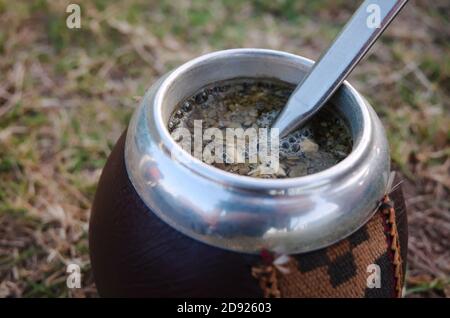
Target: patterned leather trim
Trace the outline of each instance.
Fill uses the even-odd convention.
[[[280,255],[269,255],[265,250],[262,254],[261,263],[252,268],[252,275],[257,279],[265,297],[401,297],[403,282],[403,262],[400,250],[400,241],[397,227],[396,214],[393,201],[386,195],[381,201],[377,212],[362,228],[347,238],[327,248],[308,253],[288,256]],[[377,265],[380,271],[380,287],[368,287],[368,280],[371,273],[371,264]]]

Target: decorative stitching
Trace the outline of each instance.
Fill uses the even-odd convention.
[[[279,291],[276,269],[275,265],[260,265],[252,267],[252,276],[257,279],[262,290],[265,298],[280,298],[281,296],[280,289]]]
[[[385,233],[389,236],[388,243],[389,247],[390,245],[392,261],[394,266],[395,290],[395,296],[400,298],[402,294],[403,276],[402,260],[400,252],[400,246],[395,214],[396,214],[393,204],[388,195],[385,195],[383,199],[379,209],[383,214],[385,218],[387,233]]]

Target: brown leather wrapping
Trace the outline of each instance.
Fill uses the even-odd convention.
[[[183,235],[163,222],[143,203],[134,189],[127,175],[124,162],[124,151],[125,133],[117,143],[110,156],[100,179],[92,210],[89,239],[91,260],[96,284],[101,296],[114,297],[262,297],[266,294],[261,285],[261,277],[253,278],[252,271],[263,263],[260,256],[231,252],[204,244]],[[388,217],[380,211],[363,227],[348,238],[328,248],[309,253],[291,256],[289,266],[289,274],[284,275],[274,269],[278,283],[279,297],[397,297],[394,258],[389,244],[390,234],[386,221]],[[405,208],[400,186],[389,196],[395,205],[395,218],[399,236],[401,260],[406,260],[407,233]],[[367,273],[365,268],[367,263],[376,263],[381,267],[382,287],[378,289],[366,289],[366,282]],[[401,266],[403,275],[405,271],[405,263],[401,262]]]

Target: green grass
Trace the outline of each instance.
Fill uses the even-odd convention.
[[[65,27],[65,1],[0,1],[0,165],[0,237],[10,244],[0,245],[0,288],[6,296],[61,297],[96,296],[90,272],[87,239],[87,228],[90,207],[101,170],[113,145],[127,124],[139,97],[163,73],[196,56],[215,50],[238,47],[265,47],[317,58],[334,37],[357,6],[359,1],[338,0],[295,1],[291,0],[213,1],[202,0],[122,1],[78,1],[82,9],[82,28],[71,30]],[[449,114],[450,68],[450,47],[445,36],[449,21],[442,7],[448,8],[446,1],[416,1],[411,3],[372,51],[372,55],[359,65],[349,79],[370,101],[382,119],[389,138],[393,162],[407,179],[407,197],[430,196],[428,203],[410,203],[410,234],[413,238],[421,232],[423,220],[417,217],[424,211],[434,210],[427,226],[434,231],[433,223],[443,214],[448,213],[448,183],[436,180],[442,175],[448,177],[446,167],[450,154],[450,118]],[[427,273],[432,278],[419,285],[411,285],[408,293],[415,295],[441,295],[448,281],[437,277],[450,277],[450,273],[443,268],[431,269],[412,256],[409,264],[411,276]],[[76,260],[83,264],[83,288],[75,292],[65,287],[65,263]],[[427,240],[448,256],[448,247],[430,237],[419,237],[410,245],[411,255],[421,247],[414,242]]]

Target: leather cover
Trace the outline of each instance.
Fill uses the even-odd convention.
[[[272,262],[278,256],[252,255],[233,252],[210,246],[185,236],[162,221],[144,204],[134,189],[127,175],[124,159],[125,132],[114,147],[101,176],[92,209],[89,234],[91,260],[95,281],[100,295],[106,297],[387,297],[400,296],[404,278],[407,241],[406,211],[400,186],[385,199],[380,209],[371,220],[353,235],[325,249],[303,254],[289,256],[288,261],[285,265],[289,272],[280,271]],[[367,279],[369,274],[366,267],[372,263],[380,266],[381,288],[367,288]]]

